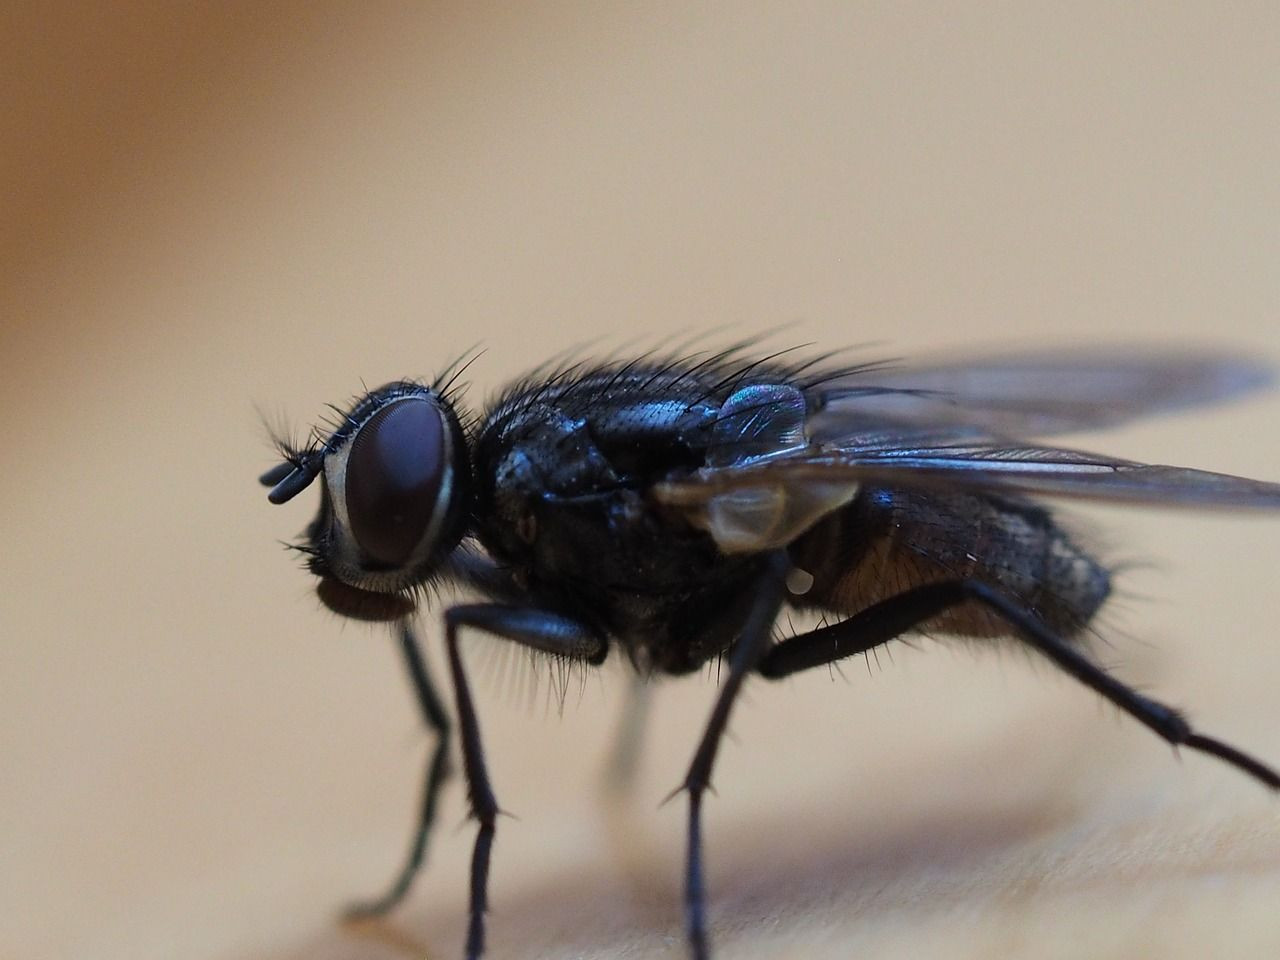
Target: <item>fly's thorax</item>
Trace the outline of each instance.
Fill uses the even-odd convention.
[[[617,474],[597,448],[587,423],[545,403],[527,404],[489,420],[480,430],[475,447],[478,534],[485,547],[503,563],[517,567],[529,566],[554,533],[547,510],[557,502],[580,500],[617,487]]]

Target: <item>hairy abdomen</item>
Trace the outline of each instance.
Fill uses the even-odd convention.
[[[1060,636],[1073,636],[1086,626],[1111,591],[1110,572],[1072,541],[1047,510],[1030,501],[992,495],[905,489],[866,489],[841,510],[825,518],[790,547],[794,565],[814,576],[813,585],[794,603],[849,616],[879,601],[923,584],[951,579],[974,579],[998,588],[1022,603]],[[978,637],[1006,636],[1012,632],[1008,624],[982,606],[969,602],[928,621],[924,630]]]

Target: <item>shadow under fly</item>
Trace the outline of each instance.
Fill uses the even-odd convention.
[[[472,861],[466,958],[484,953],[488,870],[499,807],[486,770],[480,727],[459,645],[464,628],[491,634],[563,661],[597,666],[616,647],[641,677],[689,674],[717,657],[727,664],[681,789],[688,795],[685,913],[689,951],[698,960],[709,957],[700,810],[731,710],[748,677],[780,678],[840,661],[916,631],[1010,640],[1027,646],[1172,744],[1213,756],[1275,790],[1280,776],[1257,758],[1193,728],[1181,713],[1134,690],[1098,665],[1081,639],[1111,591],[1111,571],[1061,528],[1041,497],[1208,508],[1280,510],[1280,485],[1181,467],[1150,465],[1022,439],[1112,426],[1132,419],[1238,396],[1269,383],[1269,371],[1243,358],[1202,352],[1062,351],[916,365],[877,363],[842,365],[833,356],[803,357],[793,350],[757,357],[745,341],[718,353],[544,365],[509,387],[478,417],[465,412],[457,362],[432,383],[396,381],[362,395],[302,448],[281,444],[283,462],[260,477],[273,503],[285,503],[320,478],[320,509],[299,543],[323,604],[343,616],[393,625],[427,725],[437,736],[409,858],[387,892],[354,912],[380,915],[400,902],[424,859],[439,790],[447,777],[451,714],[434,686],[410,625],[421,601],[438,585],[458,585],[478,599],[442,611],[449,677],[470,809],[479,826]],[[819,613],[824,626],[775,641],[772,627],[788,609]]]

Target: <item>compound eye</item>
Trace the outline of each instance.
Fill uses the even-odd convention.
[[[434,403],[422,397],[397,401],[383,408],[362,425],[353,439],[345,476],[345,497],[351,532],[362,552],[373,562],[388,569],[405,566],[427,533],[440,500],[449,465],[447,461],[447,428],[442,413]]]

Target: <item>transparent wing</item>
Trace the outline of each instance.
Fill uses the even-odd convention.
[[[920,429],[885,428],[836,442],[816,443],[732,467],[708,467],[682,479],[656,485],[653,495],[667,507],[681,511],[695,525],[709,531],[728,552],[750,552],[782,546],[797,537],[822,516],[852,499],[863,485],[977,490],[1136,504],[1206,508],[1280,510],[1280,484],[1181,467],[1145,464],[1071,449],[1020,444],[984,434],[972,427],[949,429],[932,427]]]
[[[823,441],[850,435],[871,422],[934,427],[970,427],[1005,436],[1044,436],[1114,426],[1137,418],[1228,400],[1270,385],[1275,377],[1270,367],[1244,356],[1201,350],[1157,352],[1135,348],[1113,348],[1106,350],[1072,350],[967,358],[869,371],[825,382],[811,392],[810,437]]]

